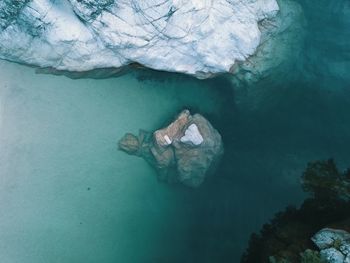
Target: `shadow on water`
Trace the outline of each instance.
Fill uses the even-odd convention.
[[[135,73],[138,81],[152,81],[165,83],[164,88],[173,82],[201,86],[212,91],[213,98],[220,97],[219,114],[206,111],[199,107],[184,104],[178,111],[188,107],[192,112],[197,112],[206,116],[222,135],[225,148],[225,154],[215,174],[207,178],[205,184],[191,193],[190,204],[192,212],[188,217],[191,226],[189,230],[188,253],[180,256],[168,255],[169,262],[237,262],[247,245],[251,232],[256,231],[278,211],[291,204],[298,205],[304,200],[305,196],[300,187],[300,176],[307,162],[311,160],[333,157],[345,168],[350,162],[348,155],[348,145],[350,145],[350,92],[342,86],[344,82],[339,81],[336,89],[323,88],[324,83],[305,77],[306,72],[296,72],[297,78],[287,81],[266,80],[251,88],[244,98],[237,98],[237,87],[234,86],[227,75],[203,81],[177,74],[140,70]],[[163,122],[161,126],[166,124],[174,118],[172,114]],[[185,92],[185,85],[183,89],[178,92]]]
[[[221,164],[215,175],[209,178],[203,186],[196,193],[194,197],[194,207],[195,215],[192,223],[191,262],[237,262],[246,245],[251,232],[255,231],[275,213],[289,204],[297,205],[305,198],[298,181],[307,161],[322,158],[334,157],[345,167],[350,161],[348,154],[350,127],[350,101],[341,94],[306,86],[302,83],[292,83],[279,94],[275,94],[279,99],[274,105],[251,112],[240,108],[235,109],[228,98],[226,106],[221,113],[223,118],[209,118],[222,134],[225,145],[225,154]]]
[[[350,77],[349,71],[350,35],[349,1],[301,1],[308,23],[303,56],[299,62],[302,66],[294,79],[285,79],[281,75],[277,81],[273,80],[257,83],[243,99],[244,103],[237,104],[237,90],[226,76],[199,82],[221,94],[222,102],[219,117],[202,112],[222,134],[225,146],[225,155],[215,175],[211,176],[202,187],[193,193],[193,216],[190,230],[191,236],[187,255],[183,255],[182,262],[238,262],[246,246],[251,232],[256,231],[278,211],[289,205],[298,205],[306,198],[300,187],[300,177],[307,163],[312,160],[323,159],[331,157],[336,159],[342,169],[349,166],[350,124],[350,92],[348,88]],[[176,76],[178,82],[188,78]],[[258,100],[258,106],[252,106]]]

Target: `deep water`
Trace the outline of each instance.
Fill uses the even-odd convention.
[[[349,148],[350,144],[350,1],[309,0],[301,2],[307,23],[302,55],[289,62],[296,71],[268,78],[250,87],[236,87],[228,76],[202,81],[180,75],[143,70],[136,70],[116,78],[102,79],[81,79],[73,80],[63,76],[36,74],[34,69],[5,61],[0,61],[0,205],[0,261],[6,263],[60,263],[64,262],[105,263],[119,262],[128,263],[215,263],[238,262],[252,232],[256,231],[278,211],[290,204],[299,205],[305,197],[300,185],[300,177],[308,161],[333,157],[341,169],[350,166]],[[205,115],[224,137],[225,155],[217,172],[207,180],[203,186],[195,190],[157,182],[155,171],[142,159],[117,151],[116,142],[127,132],[137,133],[138,129],[154,130],[162,126],[184,107]]]

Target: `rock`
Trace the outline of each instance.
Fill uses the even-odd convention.
[[[324,228],[318,232],[312,237],[312,241],[317,245],[319,249],[324,249],[333,246],[334,242],[337,240],[341,242],[345,241],[349,241],[350,243],[350,234],[347,232],[343,230],[334,229],[328,228]]]
[[[344,260],[344,263],[350,263],[350,254],[348,254]]]
[[[238,62],[246,61],[257,51],[263,34],[265,40],[273,36],[269,32],[278,26],[284,19],[280,19],[271,27],[261,25],[278,16],[279,7],[276,0],[217,0],[213,1],[199,0],[192,1],[176,0],[123,1],[111,0],[63,0],[59,1],[43,0],[21,0],[17,1],[5,0],[0,5],[0,58],[41,67],[78,72],[107,68],[119,68],[134,63],[153,69],[190,74],[202,79],[219,73],[232,72]],[[258,57],[272,56],[275,51],[265,47]],[[252,70],[257,66],[247,63],[243,71]],[[287,31],[284,25],[282,31]]]
[[[191,124],[186,130],[184,136],[180,138],[180,141],[186,144],[199,145],[203,142],[203,138],[200,133],[197,126],[195,124]]]
[[[312,240],[318,247],[321,250],[320,253],[322,259],[329,263],[350,263],[350,233],[343,230],[333,229],[329,228],[325,228],[316,233],[312,238]]]
[[[140,146],[139,139],[134,135],[130,133],[127,133],[118,143],[119,149],[120,149],[128,153],[128,154],[137,155],[138,155]]]
[[[334,248],[326,248],[328,249],[321,250],[320,255],[321,255],[321,259],[325,260],[328,263],[343,263],[345,258],[343,254],[341,252]]]
[[[158,170],[158,178],[162,181],[171,183],[178,182],[190,187],[197,187],[201,185],[207,175],[219,160],[223,153],[223,146],[221,136],[204,117],[199,114],[191,115],[188,110],[184,110],[178,115],[176,119],[165,128],[157,130],[153,134],[141,131],[138,137],[127,133],[119,142],[119,149],[129,154],[140,156],[142,157]]]
[[[340,245],[339,250],[342,254],[347,255],[350,257],[350,243],[345,243],[344,242]],[[350,242],[350,240],[348,241]]]
[[[155,131],[154,135],[156,141],[158,145],[162,146],[166,146],[171,144],[175,139],[180,137],[182,133],[184,128],[189,121],[190,116],[190,112],[187,110],[183,110],[185,111],[181,112],[174,122],[173,122],[168,126],[166,128]]]
[[[29,0],[19,0],[15,1],[11,0],[2,0],[0,3],[0,30],[4,30],[7,27],[12,23],[15,22],[18,17],[19,14],[25,6],[27,3],[28,5]]]
[[[233,82],[238,85],[242,83],[255,86],[258,81],[267,77],[271,77],[275,81],[279,81],[282,73],[284,76],[283,81],[285,82],[287,77],[292,78],[294,73],[300,62],[300,57],[304,55],[303,51],[305,19],[302,7],[296,1],[288,0],[277,0],[280,10],[279,15],[262,21],[259,25],[261,33],[261,42],[253,56],[248,59],[241,62],[237,66],[232,69],[234,75]]]

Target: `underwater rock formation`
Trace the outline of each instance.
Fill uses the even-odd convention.
[[[281,32],[287,32],[293,11],[282,12],[278,15],[279,7],[276,0],[217,0],[213,1],[199,0],[194,1],[162,0],[141,1],[91,0],[64,0],[60,1],[40,0],[24,0],[16,1],[4,0],[0,5],[0,58],[41,67],[72,71],[87,71],[100,68],[118,68],[134,63],[153,69],[190,74],[200,78],[210,77],[214,74],[236,71],[237,62],[245,61],[255,53],[263,40],[264,46],[255,62],[244,64],[241,73],[248,72],[259,75],[263,72],[267,72],[270,65],[276,68],[276,63],[271,58],[276,52],[276,46],[267,44],[267,40],[274,38]],[[281,40],[277,46],[284,46],[286,41]],[[295,9],[294,5],[288,5],[285,9]]]
[[[201,185],[209,171],[213,168],[223,153],[223,143],[220,135],[204,117],[199,114],[191,115],[188,110],[184,110],[178,115],[176,119],[165,128],[157,130],[153,134],[142,130],[141,129],[138,136],[127,133],[118,143],[119,149],[129,154],[142,157],[158,170],[159,180],[171,183],[178,182],[190,187],[197,187]]]

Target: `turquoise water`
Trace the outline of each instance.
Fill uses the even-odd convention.
[[[160,126],[187,104],[214,115],[220,103],[219,97],[208,88],[188,81],[175,86],[175,81],[158,82],[151,80],[140,82],[131,74],[119,78],[102,80],[73,80],[63,77],[35,74],[33,69],[7,62],[0,62],[0,110],[0,166],[1,182],[0,199],[2,210],[0,217],[0,248],[1,262],[164,262],[164,255],[176,259],[176,253],[187,250],[185,241],[188,234],[189,196],[187,189],[172,187],[158,183],[154,170],[141,159],[129,156],[117,150],[117,140],[127,132],[137,133],[139,128],[152,130]]]
[[[345,12],[349,6],[348,2],[341,0],[337,4],[323,0],[301,2],[308,22],[302,57],[290,62],[297,65],[293,76],[288,78],[284,75],[267,79],[251,87],[236,88],[227,77],[201,81],[180,75],[138,70],[116,78],[73,80],[63,76],[36,74],[34,69],[5,61],[0,61],[0,202],[2,210],[0,214],[0,250],[1,262],[8,263],[116,262],[131,263],[189,263],[204,262],[211,263],[238,262],[252,232],[256,231],[278,211],[289,204],[298,205],[305,197],[300,188],[300,176],[308,161],[333,157],[341,169],[349,166],[350,125],[349,54],[349,19]],[[198,190],[159,183],[154,170],[142,159],[119,152],[116,147],[117,140],[127,132],[137,133],[138,129],[154,130],[165,124],[179,111],[186,107],[204,114],[223,135],[225,155],[218,171]]]

